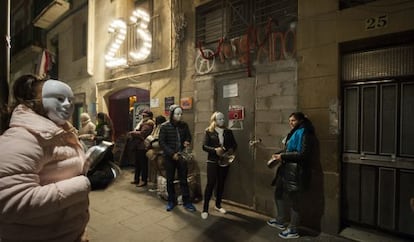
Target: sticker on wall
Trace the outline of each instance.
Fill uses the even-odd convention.
[[[181,98],[180,101],[180,106],[181,106],[183,110],[188,110],[192,109],[192,105],[193,101],[191,97],[183,97],[185,98]]]
[[[244,111],[244,107],[240,105],[230,105],[228,111],[228,118],[229,122],[228,123],[228,128],[234,130],[243,130]]]
[[[236,97],[238,96],[238,84],[236,83],[232,84],[226,85],[223,86],[223,98]]]

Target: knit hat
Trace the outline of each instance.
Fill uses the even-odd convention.
[[[173,113],[176,108],[180,108],[180,106],[176,104],[172,104],[169,108],[170,113]]]
[[[84,124],[90,121],[90,117],[88,113],[82,113],[80,116],[80,120],[82,124]]]
[[[148,109],[144,109],[141,113],[142,116],[147,116],[151,118],[153,117],[153,113],[149,110]]]

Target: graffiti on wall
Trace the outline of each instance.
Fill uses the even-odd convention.
[[[195,66],[196,70],[198,74],[205,74],[210,72],[213,70],[216,63],[224,64],[228,62],[232,65],[246,65],[249,77],[250,75],[250,66],[252,62],[259,63],[268,63],[287,59],[294,58],[296,54],[296,35],[295,28],[290,28],[285,31],[271,31],[271,22],[269,22],[265,29],[255,28],[249,28],[245,35],[227,40],[222,39],[218,40],[215,50],[204,48],[200,42],[198,44],[198,49]]]

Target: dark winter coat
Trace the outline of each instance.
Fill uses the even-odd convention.
[[[191,143],[191,136],[188,124],[182,121],[178,122],[168,121],[161,125],[159,136],[159,144],[161,148],[164,152],[164,156],[171,158],[174,154],[183,150],[185,141]]]
[[[145,150],[146,148],[144,144],[144,141],[147,136],[151,134],[154,128],[155,124],[153,120],[149,119],[141,123],[141,125],[138,130],[132,131],[130,132],[131,136],[131,140],[130,142],[131,148],[132,148],[139,150]]]
[[[284,186],[284,190],[290,192],[303,191],[307,189],[309,185],[311,173],[311,166],[310,166],[312,155],[314,143],[314,134],[313,127],[309,127],[306,125],[301,125],[296,129],[292,130],[292,132],[288,135],[287,144],[294,133],[296,131],[302,128],[305,129],[301,138],[301,147],[300,151],[289,151],[285,148],[282,152],[277,152],[281,154],[282,163],[278,170],[274,179],[273,180],[272,185],[278,184]],[[276,182],[279,178],[282,182]]]

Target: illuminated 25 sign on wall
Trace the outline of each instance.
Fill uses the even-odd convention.
[[[130,51],[122,55],[121,47],[125,42],[127,34],[128,27],[125,21],[118,19],[113,21],[108,29],[109,34],[110,33],[114,35],[107,49],[105,56],[106,66],[110,68],[122,67],[126,67],[128,65],[127,58],[129,57],[135,61],[141,61],[146,59],[150,54],[152,46],[152,37],[150,32],[148,29],[148,25],[150,21],[150,16],[145,10],[141,9],[136,9],[132,14],[130,18],[132,28],[136,33],[135,37],[132,41],[137,43],[134,48],[127,51]]]

